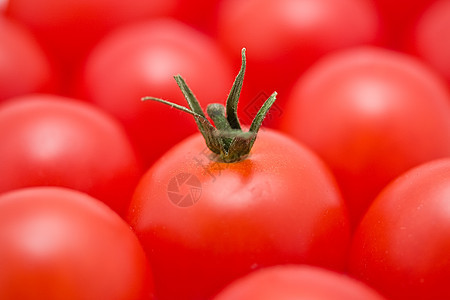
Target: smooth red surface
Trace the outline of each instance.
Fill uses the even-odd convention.
[[[349,238],[349,225],[345,207],[333,178],[323,163],[309,150],[281,134],[267,129],[262,129],[248,158],[236,163],[222,163],[209,159],[209,152],[201,135],[197,134],[182,142],[161,158],[142,178],[136,190],[127,219],[139,237],[153,266],[157,296],[161,299],[202,299],[210,297],[229,282],[257,268],[283,263],[306,263],[339,270],[344,266]],[[169,182],[183,172],[197,178],[200,183],[200,195],[196,204],[186,207],[176,206],[171,200]],[[195,190],[179,190],[180,194],[199,192],[198,185]]]
[[[450,155],[450,96],[442,79],[424,64],[412,57],[384,49],[369,47],[362,47],[336,53],[322,59],[298,80],[284,111],[281,129],[304,143],[316,152],[331,168],[340,186],[345,200],[348,204],[353,225],[356,226],[366,209],[384,186],[396,177],[410,168],[430,160]]]
[[[33,92],[38,92],[51,91],[56,88],[54,71],[51,66],[48,58],[41,47],[27,28],[18,23],[8,19],[0,14],[0,102],[12,97]]]
[[[23,24],[31,31],[50,56],[57,69],[61,92],[65,95],[72,95],[72,81],[79,70],[80,65],[93,46],[107,33],[121,26],[135,22],[173,14],[177,4],[177,0],[129,0],[125,2],[120,0],[67,0],[63,1],[53,0],[10,0],[6,2],[5,14]]]
[[[128,205],[134,188],[142,171],[135,152],[120,123],[107,114],[95,107],[80,101],[53,95],[35,94],[15,98],[0,107],[0,193],[23,187],[45,185],[68,187],[85,192],[103,201],[119,213],[122,214]]]
[[[417,56],[430,65],[445,78],[450,88],[450,57],[448,54],[450,51],[450,39],[445,38],[445,33],[450,31],[450,1],[436,1],[425,10],[422,13],[415,23],[410,32],[408,32],[406,41],[404,43],[403,50],[408,52]]]
[[[390,184],[377,198],[364,217],[355,234],[350,257],[350,274],[376,288],[390,299],[395,300],[403,300],[450,299],[450,287],[448,283],[450,274],[450,157],[424,164],[407,172]]]
[[[258,270],[233,282],[217,295],[213,300],[246,300],[250,299],[267,300],[292,300],[296,299],[319,300],[383,300],[384,298],[375,291],[359,281],[351,278],[343,274],[316,267],[305,265],[279,265]]]
[[[380,17],[382,26],[384,28],[385,38],[385,47],[399,49],[416,21],[424,10],[437,0],[372,0],[376,7]]]
[[[83,193],[63,188],[51,187],[39,187],[17,190],[0,196],[0,273],[0,299],[112,299],[123,300],[152,299],[153,291],[151,271],[143,250],[138,240],[127,224],[115,213],[101,202]]]

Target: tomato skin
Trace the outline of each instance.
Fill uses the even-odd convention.
[[[150,95],[171,100],[176,103],[184,105],[185,100],[172,76],[181,74],[195,93],[201,104],[203,105],[226,98],[229,88],[235,75],[229,66],[226,58],[211,38],[174,19],[160,19],[128,26],[114,32],[97,45],[89,57],[84,70],[80,85],[83,97],[111,113],[122,122],[139,152],[145,165],[149,166],[172,146],[197,130],[190,116],[177,112],[177,122],[173,122],[173,112],[160,105],[153,106],[139,101],[142,97]]]
[[[392,300],[409,299],[415,300],[422,299],[450,299],[450,288],[447,281],[450,276],[450,220],[449,216],[450,198],[450,157],[423,164],[403,174],[384,189],[373,203],[364,217],[355,234],[351,251],[349,269],[351,274],[373,286]]]
[[[109,208],[99,201],[83,193],[64,188],[52,187],[37,187],[17,190],[0,195],[0,265],[0,298],[5,300],[20,299],[116,299],[127,300],[150,299],[153,292],[151,271],[144,252],[138,240],[127,224]]]
[[[273,91],[278,91],[277,105],[282,109],[286,100],[288,92],[297,77],[321,56],[332,51],[353,46],[379,43],[382,34],[377,14],[370,0],[252,0],[248,1],[226,0],[221,5],[218,18],[217,38],[231,57],[236,57],[236,53],[244,46],[248,52],[248,69],[246,77],[246,85],[241,99],[240,110],[242,115],[248,110],[247,106],[252,106],[256,96],[262,92],[269,96]],[[278,116],[266,124],[277,124],[282,117]]]
[[[450,50],[450,40],[442,38],[442,32],[450,31],[450,3],[447,1],[434,1],[420,16],[407,34],[407,38],[403,45],[402,50],[417,56],[429,64],[446,79],[449,86],[450,86],[450,59],[448,54]]]
[[[349,226],[345,208],[335,183],[327,168],[312,152],[277,132],[265,130],[260,132],[249,157],[237,163],[221,163],[209,159],[209,154],[201,134],[196,134],[177,145],[159,160],[142,178],[135,192],[127,219],[139,237],[153,267],[156,293],[160,299],[207,299],[232,280],[254,269],[281,263],[308,263],[334,269],[343,269],[349,238]],[[184,173],[199,180],[201,193],[197,202],[192,206],[180,207],[171,202],[169,192],[173,192],[168,185],[176,176]]]
[[[321,60],[298,80],[286,105],[281,129],[304,143],[319,155],[331,168],[340,186],[344,198],[348,203],[352,223],[356,226],[364,212],[382,188],[390,181],[408,169],[430,160],[450,155],[450,97],[442,79],[419,61],[409,56],[380,48],[363,47],[332,54]]]
[[[363,299],[368,300],[383,300],[384,298],[376,292],[361,282],[353,279],[343,274],[320,268],[306,265],[277,265],[279,266],[269,267],[255,271],[233,282],[212,299],[215,300],[244,300],[248,299],[269,300],[288,300],[297,299],[320,300],[359,300]]]
[[[55,88],[53,70],[48,59],[43,50],[28,30],[18,23],[8,19],[2,15],[0,15],[0,90],[0,103],[10,97],[33,92],[50,92]]]
[[[211,0],[207,1],[201,0],[178,0],[177,2],[178,4],[175,11],[175,18],[184,22],[195,28],[200,30],[210,35],[214,35],[217,24],[217,17],[219,10],[220,4],[224,0]]]
[[[53,0],[10,0],[6,2],[5,14],[11,18],[25,25],[39,41],[51,58],[58,69],[58,75],[61,79],[61,92],[65,95],[71,95],[71,82],[84,58],[90,50],[104,35],[118,27],[134,22],[173,14],[178,0],[168,0],[164,1],[132,0],[127,1],[125,6],[122,0],[67,0],[63,1]]]
[[[385,46],[389,48],[399,49],[404,41],[405,35],[406,37],[416,21],[424,10],[437,0],[398,0],[394,1],[388,0],[373,0],[381,19],[385,34]]]
[[[117,212],[122,215],[130,200],[134,188],[142,171],[136,154],[120,123],[94,106],[69,98],[46,94],[35,94],[12,98],[0,107],[0,172],[0,193],[19,188],[31,186],[48,185],[67,187],[85,192],[105,202]]]

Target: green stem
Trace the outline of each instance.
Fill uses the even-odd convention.
[[[231,90],[229,94],[226,102],[226,106],[227,118],[230,125],[233,129],[237,129],[241,130],[240,123],[237,114],[237,107],[243,83],[244,75],[245,75],[246,63],[245,48],[243,48],[241,52],[242,59],[241,68],[232,86]]]
[[[151,97],[145,97],[141,100],[150,100],[160,102],[190,114],[194,117],[198,127],[204,138],[207,146],[214,153],[218,154],[221,161],[229,163],[239,161],[246,157],[250,152],[255,141],[259,130],[265,117],[275,101],[277,93],[275,92],[267,99],[254,118],[248,132],[243,132],[237,115],[237,106],[243,82],[246,66],[245,48],[241,51],[242,57],[242,61],[241,68],[234,82],[226,102],[226,107],[216,103],[208,105],[207,110],[208,115],[214,123],[215,128],[206,117],[197,99],[184,80],[179,74],[174,77],[188,103],[189,108],[159,98]]]
[[[233,131],[225,115],[225,108],[222,104],[214,103],[207,106],[207,113],[214,123],[214,124],[219,132],[223,132],[227,133]],[[230,146],[233,139],[233,137],[227,137],[223,136],[222,135],[225,148],[224,150],[228,151]]]

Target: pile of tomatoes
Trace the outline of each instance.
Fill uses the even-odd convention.
[[[0,0],[0,299],[223,299],[371,299],[450,299],[450,38],[450,2],[446,0],[212,0],[127,0]],[[252,148],[233,162],[224,162],[224,151],[241,151],[240,144]],[[172,107],[141,99],[148,96],[170,101]],[[276,100],[263,120],[268,99]]]

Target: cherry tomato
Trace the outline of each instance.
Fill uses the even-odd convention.
[[[177,0],[167,0],[163,1],[153,0],[131,0],[124,2],[120,0],[67,0],[63,1],[53,0],[10,0],[6,2],[5,14],[27,26],[34,34],[51,57],[58,68],[62,86],[62,93],[71,93],[70,86],[74,75],[83,59],[95,43],[110,31],[125,24],[156,17],[173,14],[177,4]]]
[[[0,195],[0,276],[0,298],[5,300],[14,299],[109,299],[126,300],[151,299],[153,294],[152,275],[144,252],[137,238],[124,221],[103,203],[83,193],[59,187],[37,187],[17,190]]]
[[[384,189],[376,199],[364,217],[355,234],[350,256],[350,271],[352,275],[368,283],[393,300],[401,300],[450,299],[450,287],[448,283],[450,275],[450,157],[423,164],[403,174]]]
[[[261,93],[268,95],[275,90],[279,95],[277,101],[280,112],[272,111],[275,117],[266,124],[276,124],[281,119],[284,105],[287,94],[296,78],[317,59],[328,52],[357,45],[378,43],[381,37],[380,23],[374,7],[370,0],[252,0],[247,1],[233,0],[225,0],[220,8],[217,29],[218,40],[232,57],[243,47],[247,48],[249,55],[249,66],[240,106],[241,116],[254,105],[260,106],[256,97]]]
[[[276,100],[276,91],[266,100],[256,115],[248,131],[244,131],[237,114],[237,107],[246,67],[245,49],[242,49],[242,63],[226,101],[226,106],[216,103],[208,105],[205,112],[184,79],[178,75],[175,79],[188,103],[188,108],[166,100],[149,96],[144,98],[164,103],[194,116],[199,132],[176,145],[163,156],[144,174],[135,191],[127,219],[137,234],[152,264],[156,281],[155,289],[159,299],[208,299],[229,282],[257,268],[283,263],[309,263],[335,269],[343,269],[350,233],[347,212],[336,184],[329,170],[314,153],[281,133],[270,130],[262,131],[256,140],[263,120]]]
[[[437,70],[447,81],[450,87],[450,57],[448,54],[450,51],[450,40],[442,37],[442,32],[450,32],[450,1],[435,1],[430,7],[425,10],[417,21],[415,25],[408,34],[408,37],[403,50],[415,55],[416,55]]]
[[[85,67],[81,87],[84,91],[84,97],[117,117],[124,125],[140,153],[146,166],[150,165],[167,150],[182,139],[195,132],[195,124],[188,115],[179,114],[175,123],[172,119],[173,115],[166,107],[146,105],[139,100],[144,96],[152,95],[171,100],[177,103],[184,103],[184,98],[173,78],[178,73],[187,79],[203,105],[226,97],[234,75],[224,55],[209,37],[174,19],[161,19],[120,28],[105,39],[92,52]]]
[[[123,129],[117,121],[97,108],[80,101],[53,95],[38,94],[12,98],[0,107],[0,188],[0,193],[23,187],[45,185],[63,186],[83,191],[103,201],[120,213],[127,207],[133,190],[141,173],[141,168],[131,144]]]
[[[255,269],[280,263],[308,263],[335,269],[342,269],[349,239],[349,228],[345,208],[336,185],[328,170],[316,156],[306,148],[277,132],[266,130],[259,134],[249,157],[236,163],[222,163],[210,159],[210,154],[201,135],[197,134],[180,143],[162,157],[142,178],[133,197],[128,219],[141,241],[152,264],[155,276],[155,288],[160,299],[204,299],[212,295],[230,281]]]
[[[54,83],[54,72],[47,57],[40,46],[28,30],[19,24],[0,15],[0,102],[10,97],[33,92],[50,92],[55,88]]]
[[[319,300],[383,300],[384,298],[375,291],[361,282],[339,273],[316,267],[305,265],[280,265],[278,266],[264,268],[253,272],[233,282],[217,295],[213,300],[246,300],[250,299],[267,300],[291,300],[296,299]]]
[[[355,226],[367,208],[382,188],[390,181],[408,169],[430,160],[450,155],[450,97],[442,79],[419,61],[409,56],[380,48],[360,47],[332,54],[321,60],[298,80],[285,108],[281,128],[311,148],[330,166],[339,184],[350,211],[352,221]]]

